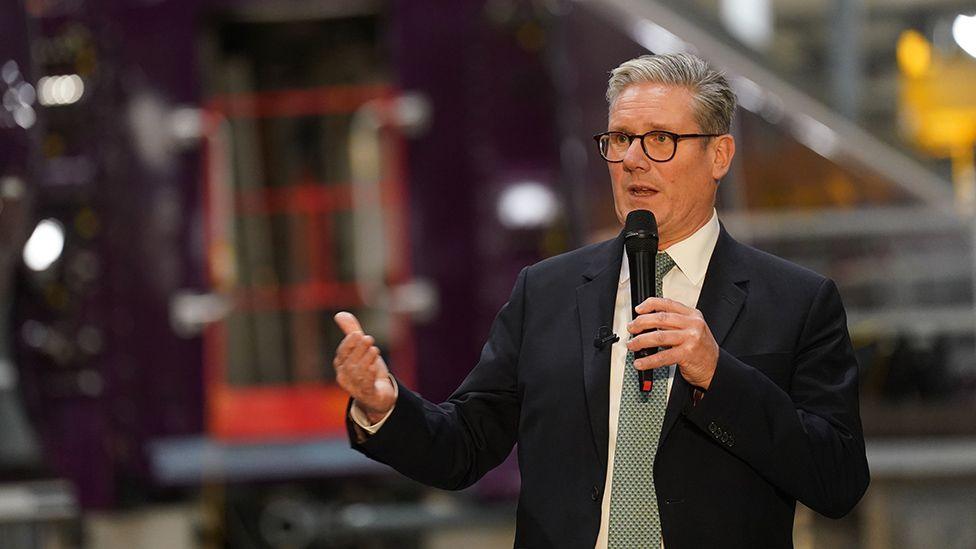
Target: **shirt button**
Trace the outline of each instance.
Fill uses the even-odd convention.
[[[591,500],[594,501],[599,501],[600,499],[600,490],[598,486],[594,485],[592,488],[591,495]]]

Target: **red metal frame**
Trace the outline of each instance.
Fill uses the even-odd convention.
[[[309,179],[287,187],[232,192],[228,197],[227,174],[222,173],[221,121],[236,118],[276,118],[350,113],[371,101],[384,113],[389,113],[397,92],[392,87],[375,86],[334,86],[309,89],[215,96],[205,107],[205,130],[203,204],[209,279],[214,290],[230,296],[237,311],[277,310],[308,311],[327,309],[353,309],[362,305],[356,284],[337,282],[330,252],[333,237],[327,217],[352,207],[350,185],[333,183],[326,186]],[[347,394],[334,383],[304,381],[288,385],[241,387],[227,383],[227,328],[223,321],[208,326],[204,333],[204,358],[208,430],[219,439],[252,439],[344,436],[344,422]],[[282,286],[236,287],[226,274],[232,256],[227,231],[234,216],[276,214],[303,215],[310,279],[304,283]],[[390,282],[395,284],[411,278],[406,217],[407,196],[404,180],[404,143],[400,134],[385,128],[382,141],[385,177],[380,184],[391,254]],[[398,377],[411,386],[415,382],[414,345],[409,321],[403,318],[393,318],[389,349]],[[314,371],[297,377],[316,376]]]

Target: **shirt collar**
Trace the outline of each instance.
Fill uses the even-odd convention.
[[[669,254],[683,274],[697,287],[702,285],[712,253],[717,242],[720,231],[720,226],[715,208],[709,221],[694,233],[683,240],[672,245],[664,251]],[[630,273],[626,253],[623,254],[619,284],[621,285],[629,283]]]

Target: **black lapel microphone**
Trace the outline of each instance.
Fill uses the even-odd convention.
[[[630,282],[632,305],[632,318],[636,318],[638,314],[635,308],[646,299],[655,295],[655,264],[659,239],[655,215],[647,210],[634,210],[629,213],[626,219],[624,230],[625,244],[630,272]],[[640,392],[649,393],[653,387],[653,370],[638,370]],[[657,352],[657,348],[646,348],[633,353],[635,359],[646,357]]]
[[[619,341],[619,336],[610,331],[608,327],[604,325],[599,328],[594,341],[594,346],[601,350],[602,350],[608,345],[610,345]]]

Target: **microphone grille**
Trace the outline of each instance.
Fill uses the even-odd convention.
[[[653,213],[647,210],[632,210],[627,216],[624,229],[625,235],[625,243],[628,253],[639,252],[645,252],[656,253],[658,244],[658,237],[656,219]]]

